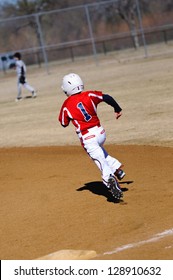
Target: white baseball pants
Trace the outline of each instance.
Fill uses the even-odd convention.
[[[27,81],[23,84],[21,84],[18,80],[17,88],[18,86],[18,93],[17,98],[20,98],[21,96],[21,92],[22,86],[32,93],[36,90],[35,89],[27,83]]]
[[[87,134],[79,133],[78,136],[82,145],[90,157],[96,164],[98,168],[99,168],[102,174],[102,179],[104,184],[107,186],[108,181],[110,174],[114,176],[114,172],[122,165],[116,158],[111,157],[103,147],[103,145],[106,139],[106,134],[104,129],[101,125],[100,127],[96,126],[88,130]]]

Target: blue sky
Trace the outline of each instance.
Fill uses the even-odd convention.
[[[6,3],[10,3],[11,2],[12,3],[16,3],[17,0],[0,0],[0,4],[2,4],[6,2]]]

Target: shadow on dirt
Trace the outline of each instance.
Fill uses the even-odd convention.
[[[23,98],[26,99],[31,99],[32,97],[32,95],[27,95]]]
[[[77,189],[77,191],[83,191],[88,190],[93,193],[97,195],[100,195],[106,197],[108,202],[118,203],[122,201],[123,200],[118,200],[112,197],[111,193],[110,193],[105,185],[100,181],[93,181],[95,182],[91,182],[85,183],[85,185],[84,186]],[[123,181],[125,182],[120,182],[120,184],[130,184],[134,182],[132,181]],[[125,187],[121,188],[123,192],[124,192],[128,191],[128,188]]]

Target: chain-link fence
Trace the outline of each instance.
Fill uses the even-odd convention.
[[[172,13],[168,10],[166,10],[162,0],[150,0],[149,5],[145,5],[145,1],[135,0],[134,7],[119,6],[121,1],[117,0],[111,0],[85,5],[77,6],[65,9],[57,10],[24,16],[0,20],[0,36],[1,68],[6,68],[7,64],[13,63],[10,56],[16,51],[20,51],[23,55],[23,57],[27,64],[38,64],[39,66],[44,62],[48,70],[49,62],[67,59],[73,60],[79,57],[93,55],[96,61],[98,58],[98,54],[102,53],[106,55],[109,52],[133,48],[137,50],[139,47],[143,47],[143,55],[148,57],[148,45],[162,43],[167,44],[173,39],[173,32]]]

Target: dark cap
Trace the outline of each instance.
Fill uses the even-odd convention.
[[[21,53],[17,52],[12,56],[17,58],[20,59],[21,59]]]

